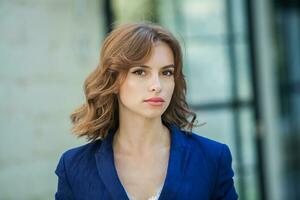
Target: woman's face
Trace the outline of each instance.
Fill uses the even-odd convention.
[[[133,114],[141,115],[139,116],[149,118],[161,117],[167,108],[171,100],[175,85],[174,78],[174,59],[173,52],[167,44],[162,42],[155,42],[151,55],[147,61],[141,65],[130,68],[124,81],[120,87],[118,96],[119,102],[119,108],[121,116],[125,116]]]

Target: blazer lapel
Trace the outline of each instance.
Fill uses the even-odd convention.
[[[112,198],[112,199],[117,200],[129,200],[125,191],[118,177],[114,162],[112,143],[114,132],[110,131],[106,138],[103,141],[99,150],[95,155],[98,172],[103,182],[110,194]]]
[[[169,199],[173,199],[175,197],[184,176],[185,169],[189,154],[189,149],[187,145],[185,145],[185,142],[184,133],[179,130],[175,125],[170,125],[171,131],[171,141],[170,154],[168,166],[167,173],[165,180],[165,182],[160,195],[159,200]]]

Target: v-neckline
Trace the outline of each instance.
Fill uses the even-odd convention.
[[[171,143],[171,134],[172,130],[168,127],[168,132],[170,139],[170,146],[167,147],[167,155],[166,157],[167,161],[163,174],[164,172],[162,183],[156,189],[151,196],[146,199],[149,200],[153,199],[153,197],[155,197],[159,196],[165,183],[166,178],[167,174],[170,157]],[[124,189],[129,200],[135,200],[134,196],[129,193],[121,179],[119,173],[118,174],[118,169],[116,166],[116,155],[114,151],[113,144],[115,142],[113,142],[115,134],[116,133],[111,134],[113,135],[111,140],[112,146],[112,150],[113,156],[114,168],[117,174],[117,176],[123,188]],[[155,198],[155,200],[159,199],[157,198]]]
[[[189,149],[184,144],[184,135],[174,124],[169,127],[171,140],[170,144],[168,165],[167,170],[161,191],[159,198],[159,200],[164,199],[170,199],[176,192],[180,185],[180,181],[184,175],[184,171],[188,155]],[[110,194],[114,200],[124,199],[125,200],[129,200],[126,191],[119,178],[115,165],[112,145],[113,137],[115,130],[111,130],[103,141],[98,151],[95,155],[99,175]]]
[[[164,181],[162,185],[157,189],[159,190],[156,190],[156,193],[152,195],[152,196],[147,199],[149,200],[153,200],[151,199],[155,198],[155,200],[158,200],[160,195],[165,181]],[[136,199],[132,197],[126,190],[124,186],[123,187],[129,200],[134,200]],[[158,195],[158,199],[157,197]]]

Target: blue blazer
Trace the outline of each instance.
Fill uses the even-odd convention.
[[[166,178],[160,195],[159,200],[181,200],[185,199],[192,200],[234,200],[238,198],[234,187],[233,176],[234,174],[231,166],[232,158],[229,148],[225,145],[195,134],[187,135],[175,125],[170,125],[171,141],[170,154]],[[58,182],[57,191],[55,195],[55,200],[128,200],[126,193],[118,177],[114,162],[112,143],[114,131],[110,131],[106,138],[102,140],[97,140],[76,148],[66,151],[61,157],[55,172],[58,177]]]

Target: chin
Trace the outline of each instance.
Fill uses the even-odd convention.
[[[142,116],[146,118],[152,118],[150,119],[161,117],[164,112],[163,110],[158,110],[146,111],[145,109],[145,112],[141,113],[141,117]]]

